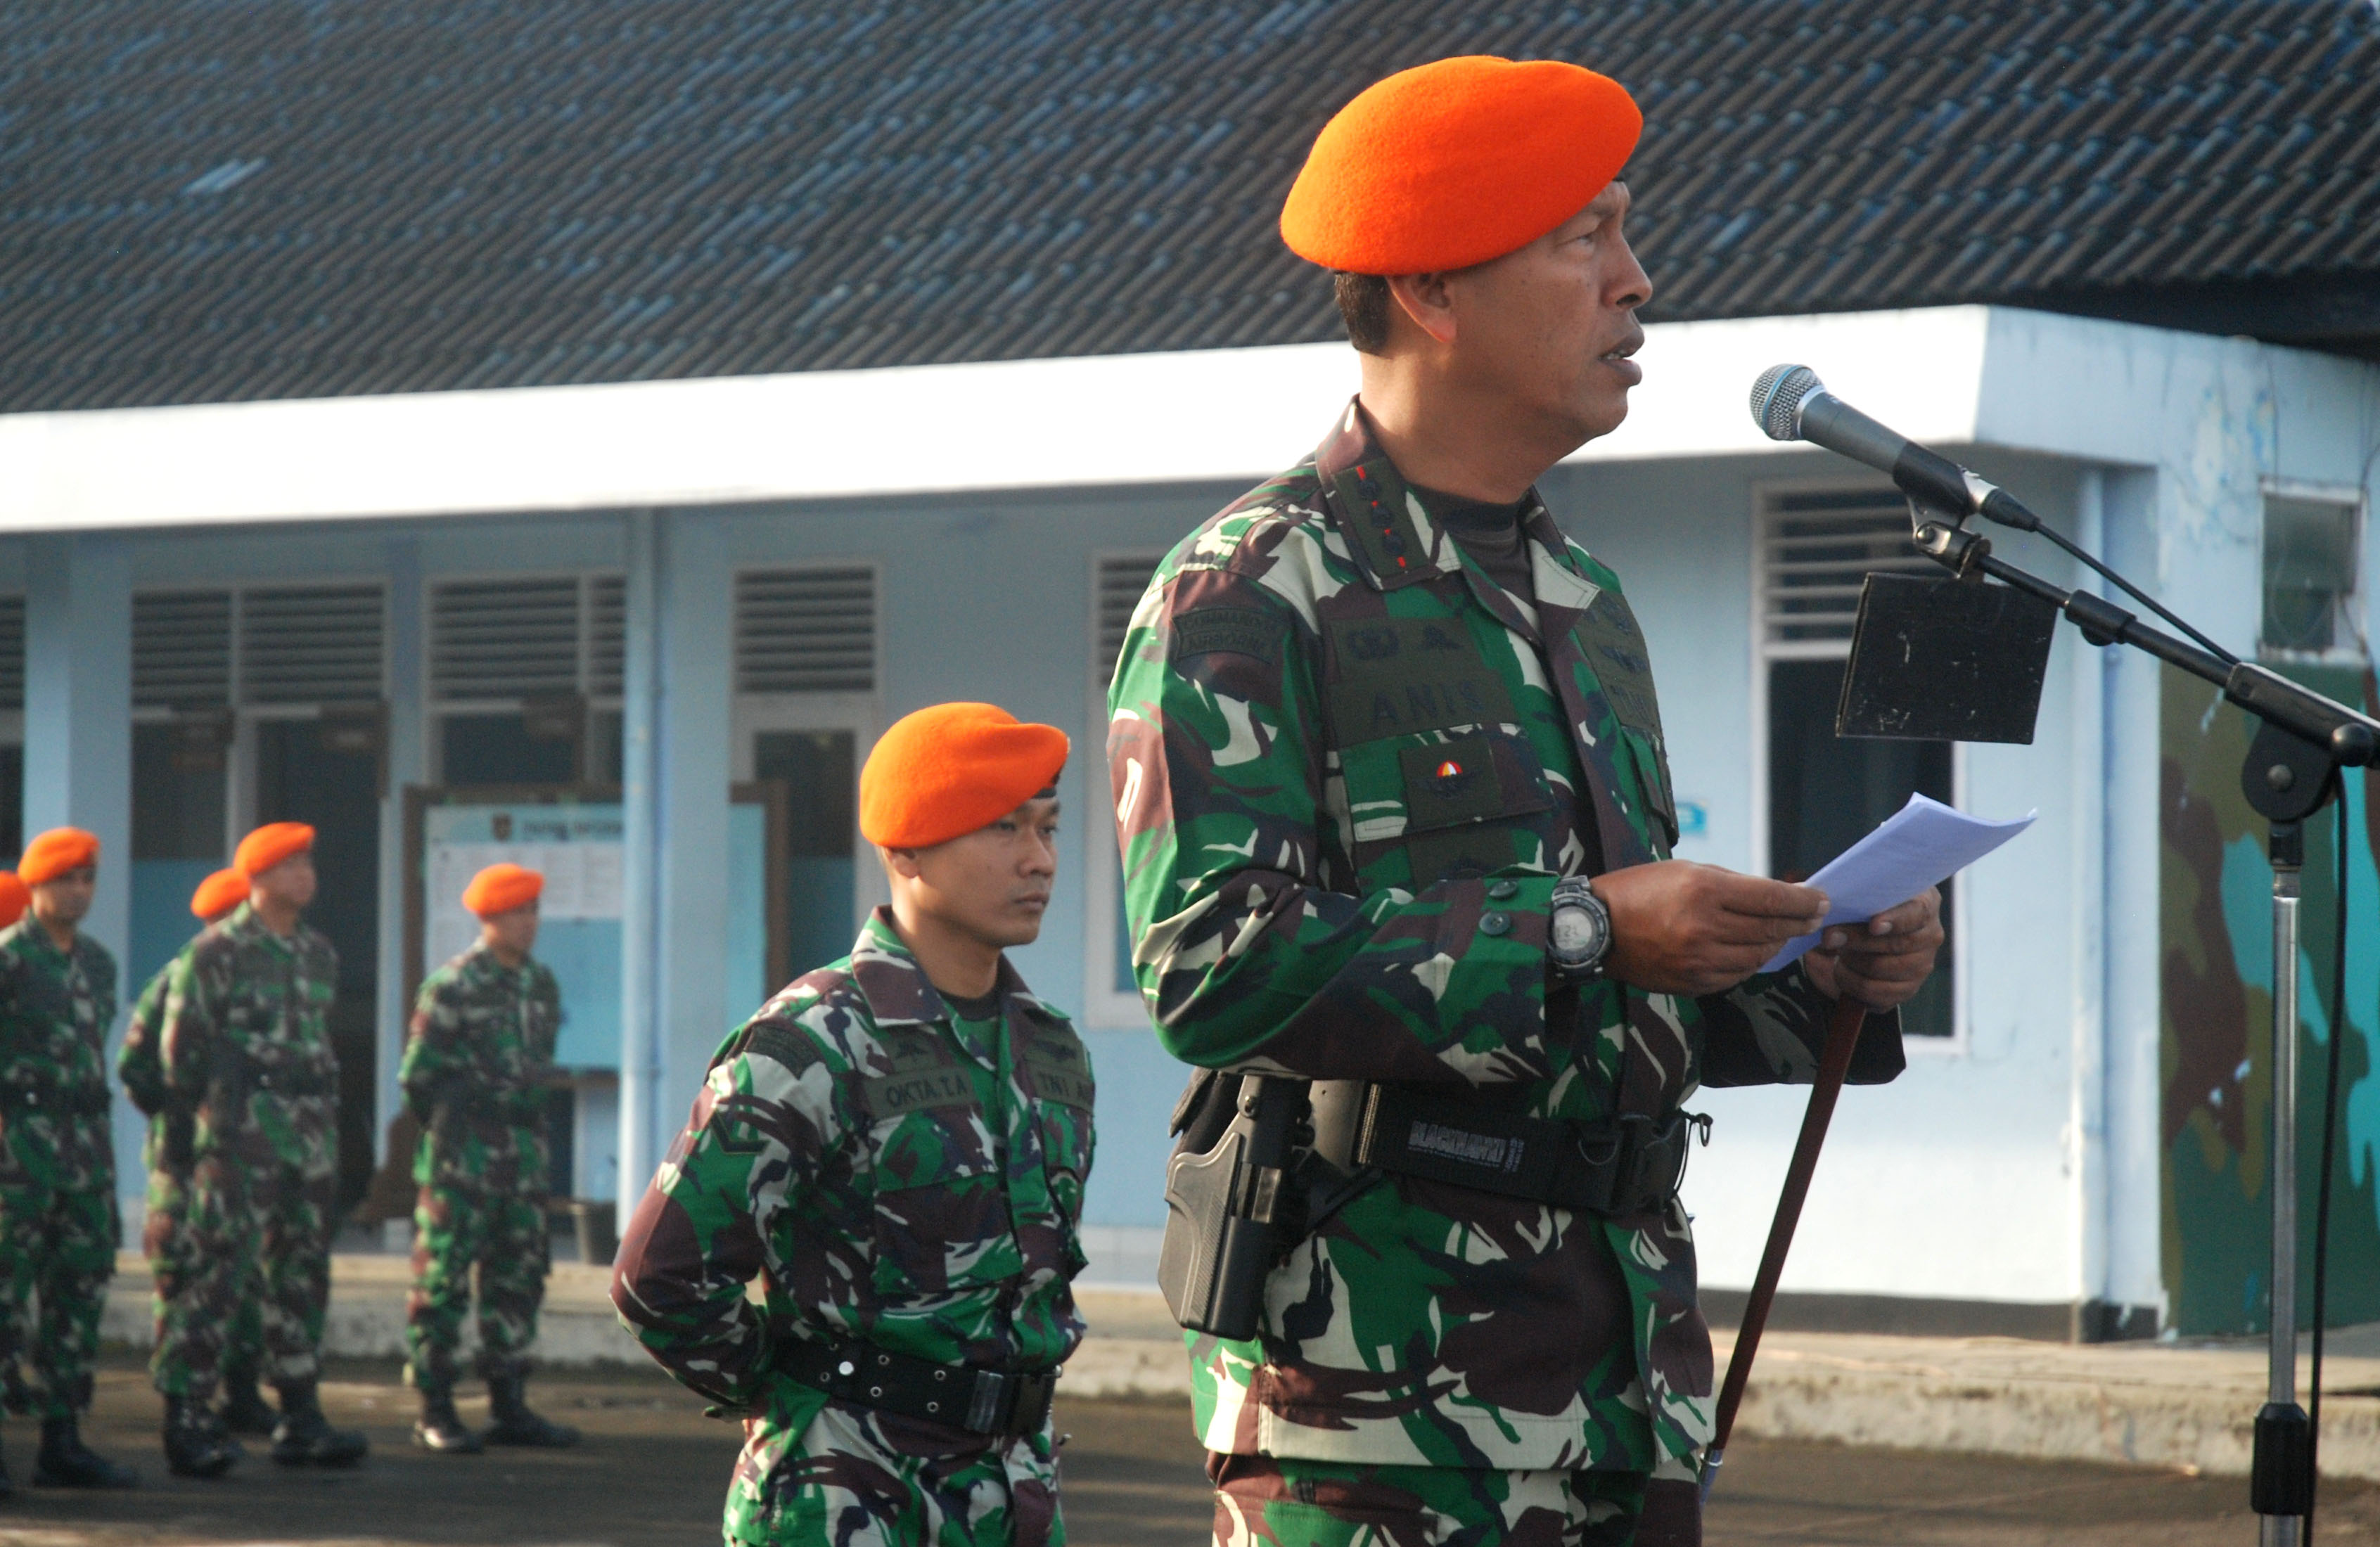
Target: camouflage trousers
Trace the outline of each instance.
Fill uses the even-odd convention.
[[[159,1393],[212,1402],[221,1384],[227,1339],[246,1299],[258,1306],[265,1362],[260,1373],[275,1386],[314,1381],[320,1375],[319,1349],[329,1288],[329,1247],[335,1209],[335,1176],[278,1162],[251,1163],[213,1153],[199,1158],[192,1171],[188,1220],[193,1267],[165,1304],[151,1369]]]
[[[415,1215],[414,1283],[407,1304],[407,1381],[419,1390],[450,1392],[456,1377],[456,1352],[470,1303],[475,1265],[479,1296],[479,1372],[488,1380],[526,1373],[549,1269],[550,1228],[541,1207],[531,1197],[435,1184],[419,1188]]]
[[[1217,1486],[1212,1535],[1219,1547],[1633,1547],[1647,1481],[1645,1474],[1621,1471],[1515,1470],[1341,1464],[1260,1456],[1209,1455],[1208,1472]]]
[[[200,1262],[189,1221],[190,1188],[188,1172],[157,1166],[149,1172],[142,1245],[150,1263],[152,1278],[153,1346],[162,1346],[165,1339],[169,1303],[187,1290]],[[243,1372],[253,1377],[262,1367],[262,1326],[259,1299],[252,1279],[249,1290],[240,1296],[236,1315],[226,1334],[223,1363],[225,1371]]]
[[[0,1367],[25,1377],[21,1395],[30,1410],[44,1418],[71,1417],[88,1408],[106,1287],[114,1271],[120,1227],[111,1178],[94,1187],[62,1189],[30,1181],[0,1185]]]
[[[1050,1430],[1012,1440],[992,1439],[857,1407],[826,1403],[820,1393],[783,1381],[767,1415],[746,1420],[747,1439],[729,1491],[722,1534],[728,1547],[1062,1547],[1066,1537],[1058,1512],[1056,1465]]]

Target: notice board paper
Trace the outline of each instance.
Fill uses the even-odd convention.
[[[2037,810],[2021,818],[1996,822],[1972,816],[1921,794],[1912,794],[1905,806],[1809,878],[1807,884],[1827,892],[1831,904],[1826,926],[1861,923],[1942,882],[2023,831],[2037,817]],[[1815,932],[1791,941],[1760,970],[1772,973],[1792,963],[1819,941]]]

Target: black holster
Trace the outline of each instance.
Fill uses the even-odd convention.
[[[1260,1324],[1265,1283],[1278,1257],[1305,1234],[1304,1212],[1293,1177],[1293,1151],[1306,1138],[1307,1082],[1288,1077],[1220,1075],[1202,1070],[1177,1107],[1175,1129],[1183,1137],[1168,1165],[1165,1196],[1168,1213],[1158,1269],[1159,1286],[1176,1322],[1187,1328],[1237,1340],[1254,1337]]]

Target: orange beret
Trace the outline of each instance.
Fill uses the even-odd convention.
[[[203,922],[211,922],[234,909],[250,895],[250,882],[247,873],[237,868],[225,868],[211,874],[196,888],[190,901],[190,912]]]
[[[465,908],[481,919],[510,912],[536,900],[541,893],[543,880],[542,874],[506,861],[488,866],[476,874],[461,896]]]
[[[859,819],[862,835],[874,845],[905,849],[931,847],[984,828],[1055,784],[1070,751],[1068,736],[1052,726],[1019,722],[1006,711],[987,703],[939,704],[899,719],[876,743],[859,775]]]
[[[278,822],[265,825],[249,833],[240,842],[234,855],[234,867],[253,877],[299,853],[311,850],[315,840],[315,828],[303,823]]]
[[[40,886],[80,867],[95,865],[100,856],[100,841],[94,835],[82,829],[67,827],[50,829],[36,836],[25,848],[17,868],[18,876],[27,887]]]
[[[0,929],[14,925],[21,918],[30,905],[30,896],[29,887],[13,872],[0,872]]]
[[[1296,255],[1332,270],[1380,275],[1444,272],[1488,261],[1524,247],[1576,214],[1616,177],[1638,141],[1643,116],[1626,90],[1609,79],[1570,64],[1473,55],[1444,59],[1390,76],[1359,93],[1323,127],[1284,204],[1279,229]]]

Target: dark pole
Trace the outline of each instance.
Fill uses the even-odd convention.
[[[1712,1492],[1756,1352],[1823,1145],[1867,1011],[1863,1004],[1847,997],[1838,1001],[1829,1016],[1828,1038],[1753,1288],[1747,1301],[1717,1406],[1714,1432],[1702,1472],[1702,1495],[1706,1502]]]

